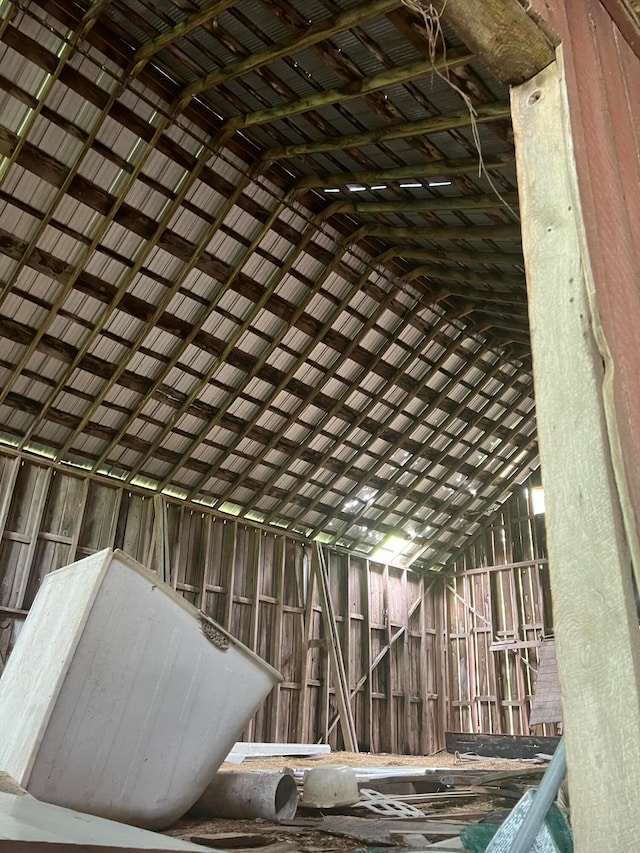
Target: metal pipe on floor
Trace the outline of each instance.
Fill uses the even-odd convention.
[[[223,771],[215,775],[203,794],[190,812],[190,816],[241,819],[249,819],[260,818],[276,822],[293,819],[296,813],[298,801],[298,792],[296,782],[292,774],[272,771],[227,772]]]

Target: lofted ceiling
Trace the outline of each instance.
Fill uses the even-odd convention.
[[[508,90],[483,70],[464,43],[410,0],[147,0],[3,0],[0,30],[0,264],[0,445],[204,506],[370,554],[388,535],[406,536],[405,559],[427,565],[444,564],[512,488],[538,465],[525,289]]]

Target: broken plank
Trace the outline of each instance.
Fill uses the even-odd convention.
[[[439,821],[426,818],[402,819],[376,819],[346,816],[342,815],[330,815],[323,818],[317,828],[321,831],[332,835],[353,838],[364,843],[389,846],[393,846],[392,833],[401,832],[418,832],[426,836],[430,841],[443,839],[457,836],[466,825],[467,821]]]
[[[540,753],[553,754],[559,742],[560,737],[547,737],[504,735],[473,734],[457,732],[445,732],[446,750],[452,753],[476,753],[480,756],[515,759],[533,759]]]

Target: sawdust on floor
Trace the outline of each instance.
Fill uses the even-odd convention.
[[[354,767],[370,767],[374,768],[389,767],[426,767],[476,770],[480,771],[521,770],[530,769],[533,764],[510,759],[490,758],[456,759],[456,755],[444,751],[428,756],[408,756],[403,755],[341,752],[333,752],[315,757],[294,757],[290,756],[249,758],[239,764],[224,763],[220,770],[239,771],[265,769],[278,770],[284,767],[296,769],[326,765],[344,765]]]

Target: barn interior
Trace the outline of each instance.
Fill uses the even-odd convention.
[[[444,749],[446,732],[549,736],[560,734],[561,709],[531,716],[541,649],[554,635],[510,88],[551,63],[558,38],[517,3],[487,4],[514,7],[528,47],[504,73],[478,52],[477,29],[456,12],[412,0],[2,0],[1,7],[0,286],[0,668],[6,664],[38,590],[48,573],[105,549],[122,549],[283,674],[242,735],[245,741],[330,744],[331,749],[427,757]]]

